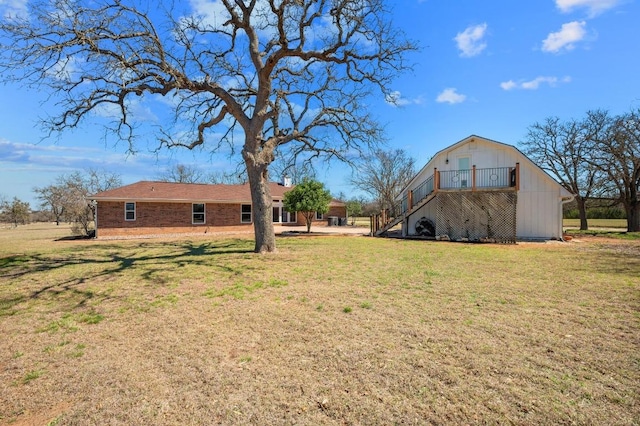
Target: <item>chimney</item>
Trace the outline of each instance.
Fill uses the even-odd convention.
[[[286,187],[290,187],[292,186],[292,182],[290,177],[287,175],[286,174],[283,178],[283,186]]]

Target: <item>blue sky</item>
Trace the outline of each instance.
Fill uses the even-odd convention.
[[[415,64],[413,72],[402,75],[393,85],[397,105],[390,105],[382,96],[371,101],[372,112],[386,125],[389,147],[405,149],[421,168],[435,152],[472,134],[516,145],[525,137],[527,127],[550,116],[566,119],[582,117],[590,109],[602,108],[616,114],[640,107],[640,47],[639,0],[545,0],[525,1],[503,0],[400,0],[393,3],[394,11],[393,22],[422,47],[408,59]],[[170,164],[183,163],[201,168],[204,172],[231,171],[234,161],[224,156],[212,156],[207,153],[176,150],[152,153],[156,141],[141,139],[135,155],[126,155],[126,145],[104,135],[103,129],[89,125],[53,138],[46,138],[38,120],[56,111],[54,103],[42,91],[9,84],[0,87],[0,194],[6,198],[18,197],[38,207],[32,189],[50,184],[61,174],[91,168],[120,173],[125,184],[145,179],[154,179]],[[317,163],[318,177],[335,194],[357,195],[349,183],[350,170],[347,165]],[[25,9],[25,0],[0,0],[0,18]],[[214,0],[193,0],[192,4],[201,6]]]

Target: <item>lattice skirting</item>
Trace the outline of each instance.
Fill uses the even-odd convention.
[[[503,243],[516,243],[516,219],[517,193],[513,191],[485,191],[483,192],[440,192],[433,201],[436,205],[436,235],[448,235],[451,240],[481,241],[485,240]]]

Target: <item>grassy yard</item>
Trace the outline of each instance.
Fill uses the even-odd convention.
[[[566,243],[530,243],[514,245],[482,245],[332,236],[295,236],[278,238],[279,253],[261,256],[252,253],[252,240],[222,236],[115,241],[54,240],[62,235],[59,229],[29,226],[0,232],[0,424],[114,424],[194,425],[199,424],[581,424],[632,425],[640,423],[640,242],[586,237]]]

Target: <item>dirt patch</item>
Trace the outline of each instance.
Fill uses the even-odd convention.
[[[58,424],[58,420],[68,411],[72,408],[72,403],[68,402],[61,402],[48,409],[44,409],[41,411],[36,413],[24,412],[20,413],[16,418],[9,421],[12,426],[28,426],[43,425]]]

